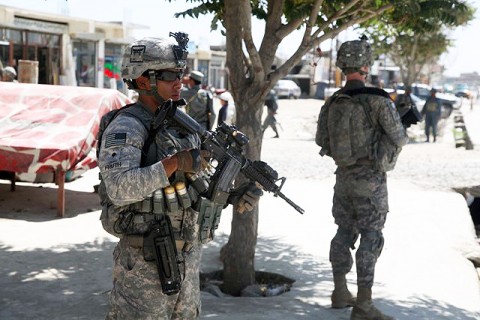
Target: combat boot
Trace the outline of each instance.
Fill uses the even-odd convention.
[[[335,287],[331,297],[332,304],[332,308],[336,308],[336,309],[349,307],[355,305],[356,300],[354,296],[350,293],[347,286],[346,279],[345,275],[334,275],[334,283]]]
[[[360,288],[359,286],[358,290],[357,301],[352,310],[351,320],[394,320],[394,318],[383,314],[383,313],[374,306],[371,297],[372,292],[370,288]]]

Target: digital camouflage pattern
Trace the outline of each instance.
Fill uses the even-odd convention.
[[[355,99],[346,96],[343,92],[349,92],[355,88],[347,87],[339,90],[320,110],[315,141],[322,149],[321,154],[332,157],[338,166],[348,166],[353,164],[359,159],[372,161],[378,171],[392,171],[402,147],[409,141],[399,115],[392,100],[381,95],[364,93],[354,95]],[[366,111],[373,123],[368,120]]]
[[[172,319],[181,320],[198,318],[201,310],[199,274],[201,255],[201,246],[195,246],[193,250],[184,255],[185,265],[180,264],[180,271],[184,277],[182,284],[182,290],[177,294],[168,296],[163,294],[160,285],[156,263],[144,261],[143,250],[127,244],[122,238],[114,251],[114,260],[113,275],[114,279],[113,288],[109,296],[110,308],[106,318],[110,320],[131,319],[156,320]]]
[[[357,96],[353,97],[346,94],[336,93],[328,103],[321,110],[319,122],[319,126],[326,131],[324,138],[317,141],[325,154],[333,158],[337,166],[347,166],[355,164],[357,160],[362,158],[373,159],[374,129],[369,123],[365,113],[366,111],[359,101]]]
[[[181,59],[177,61],[173,49],[176,44],[173,40],[160,38],[154,38],[150,37],[135,41],[124,50],[122,65],[122,78],[127,79],[136,79],[142,75],[145,71],[150,70],[172,69],[185,68],[186,64],[186,60]]]
[[[334,189],[334,195],[332,213],[338,228],[337,232],[331,242],[330,259],[334,275],[340,276],[348,273],[354,264],[351,252],[360,234],[360,244],[356,253],[357,281],[359,287],[371,288],[373,284],[375,265],[383,247],[384,240],[382,232],[388,210],[388,197],[385,170],[378,170],[377,159],[364,158],[364,154],[358,154],[358,162],[349,166],[338,166],[336,173],[336,183]],[[408,142],[408,137],[392,101],[384,96],[375,94],[360,94],[354,96],[363,101],[374,125],[382,131],[383,136],[388,137],[392,147],[398,154],[403,146]],[[371,135],[375,134],[369,126],[366,113],[358,112],[358,121],[366,132],[351,132],[352,135],[365,136],[365,139],[351,139],[352,143],[371,143],[374,139]],[[335,125],[325,120],[320,111],[316,137],[316,143],[329,139],[329,125]],[[345,87],[339,91],[343,92],[365,88],[364,82],[352,80],[346,83]],[[351,150],[365,150],[374,146],[357,146]],[[335,111],[334,107],[328,112]]]
[[[188,253],[184,252],[185,260],[185,278],[182,283],[182,289],[178,294],[171,296],[163,296],[155,262],[145,262],[142,249],[130,246],[125,243],[125,234],[141,234],[149,229],[148,214],[140,214],[135,212],[144,199],[148,197],[156,190],[171,185],[160,160],[185,150],[200,148],[200,141],[197,135],[190,134],[180,128],[169,125],[162,127],[155,138],[157,156],[158,162],[145,167],[140,167],[142,148],[149,134],[142,121],[123,112],[115,118],[103,132],[99,157],[99,168],[109,197],[112,204],[102,211],[101,222],[106,231],[121,238],[114,253],[114,286],[110,297],[111,309],[107,318],[112,319],[194,319],[199,312],[200,306],[199,297],[198,268],[201,247],[198,240],[198,213],[192,209],[182,210],[170,215],[176,239],[187,240],[194,249]],[[153,120],[153,114],[142,106],[143,116]]]
[[[382,233],[388,210],[388,196],[386,180],[386,173],[377,171],[370,166],[354,166],[354,168],[338,168],[336,172],[336,183],[334,189],[334,193],[332,213],[339,230],[331,241],[330,260],[334,274],[346,274],[351,270],[353,263],[351,248],[353,248],[358,237],[360,235],[360,244],[356,252],[357,280],[358,287],[371,288],[374,280],[375,265],[383,247],[384,238]]]
[[[373,63],[373,59],[372,50],[370,44],[364,39],[360,40],[356,40],[344,42],[340,47],[337,54],[336,66],[340,68],[343,71],[347,69],[352,69],[352,71],[360,68],[364,66],[371,66]]]

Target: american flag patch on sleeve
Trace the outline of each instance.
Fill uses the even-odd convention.
[[[125,145],[126,139],[126,133],[111,133],[106,136],[105,144],[105,148],[107,148],[121,146]]]

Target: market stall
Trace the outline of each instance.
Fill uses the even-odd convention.
[[[64,185],[66,180],[71,180],[97,165],[94,152],[99,124],[102,115],[111,110],[117,109],[130,102],[127,96],[116,90],[85,87],[61,86],[0,82],[0,170],[4,173],[13,173],[23,181],[34,182],[54,182],[58,185],[57,208],[58,215],[63,217],[65,212],[65,198]]]

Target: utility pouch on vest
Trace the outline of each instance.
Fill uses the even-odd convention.
[[[139,210],[141,212],[152,212],[152,195],[151,195],[147,197],[141,202],[141,204]]]
[[[382,135],[380,138],[376,149],[377,155],[374,167],[379,171],[384,172],[390,171],[394,169],[397,160],[401,149],[397,148],[389,139],[387,135]]]
[[[179,266],[180,261],[179,260],[172,227],[169,217],[166,215],[161,215],[149,232],[144,235],[144,257],[146,261],[151,261],[155,260],[162,289],[162,292],[167,295],[172,295],[178,293],[180,290],[182,281]]]
[[[177,182],[175,185],[175,189],[180,205],[184,210],[190,207],[191,205],[191,200],[189,194],[188,194],[186,186],[184,182]]]
[[[200,228],[199,231],[199,239],[202,243],[206,243],[213,239],[215,230],[217,229],[220,221],[221,216],[221,212],[223,209],[223,205],[216,204],[212,201],[205,198],[199,198],[195,205],[195,210],[199,212],[198,223]]]
[[[166,213],[166,206],[164,194],[162,189],[157,189],[153,194],[153,201],[152,206],[153,204],[152,212],[155,214],[162,214]]]
[[[173,186],[169,186],[165,188],[164,189],[164,193],[166,202],[166,206],[169,212],[171,213],[175,213],[180,210],[180,209],[175,189]]]

